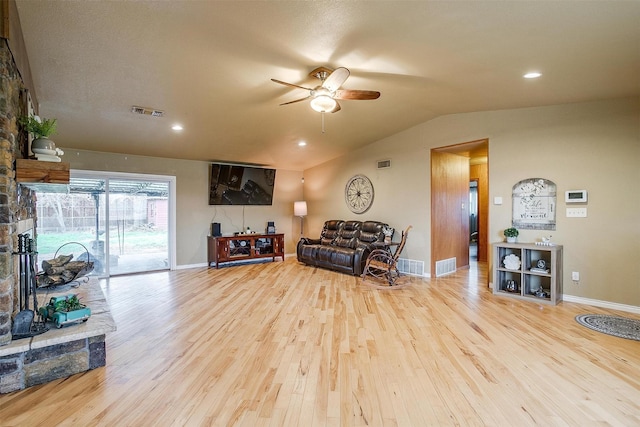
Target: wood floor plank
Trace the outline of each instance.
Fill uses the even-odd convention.
[[[573,318],[582,313],[601,313],[640,318],[633,314],[563,302],[555,307],[494,296],[486,286],[486,266],[481,264],[438,279],[401,278],[404,284],[396,288],[376,287],[355,277],[298,264],[294,259],[279,262],[214,269],[203,268],[118,277],[100,281],[119,329],[107,337],[107,366],[65,379],[0,396],[0,426],[407,426],[442,425],[541,426],[640,425],[640,342],[604,335],[578,325]]]

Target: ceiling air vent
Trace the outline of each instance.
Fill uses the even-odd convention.
[[[144,115],[149,115],[155,117],[163,117],[164,113],[164,111],[160,110],[143,107],[137,106],[132,106],[131,111],[132,113]]]
[[[132,113],[139,114],[145,114],[145,110],[143,107],[133,106],[131,110]]]
[[[390,159],[386,159],[388,160],[383,160],[377,161],[377,169],[384,169],[389,168],[391,167],[391,163]]]

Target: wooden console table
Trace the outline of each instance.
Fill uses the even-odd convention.
[[[208,236],[208,267],[214,262],[217,269],[220,263],[261,258],[271,258],[274,262],[276,257],[281,257],[284,262],[284,234],[241,234],[233,236],[224,236],[218,237]]]

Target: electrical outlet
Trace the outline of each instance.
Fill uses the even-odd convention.
[[[574,281],[578,281],[580,280],[579,273],[574,271],[573,273],[572,271],[572,280]]]

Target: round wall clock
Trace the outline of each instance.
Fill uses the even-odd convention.
[[[374,197],[374,190],[371,181],[365,175],[356,175],[351,178],[348,181],[345,188],[345,202],[351,211],[357,214],[361,214],[367,211],[372,205]]]

